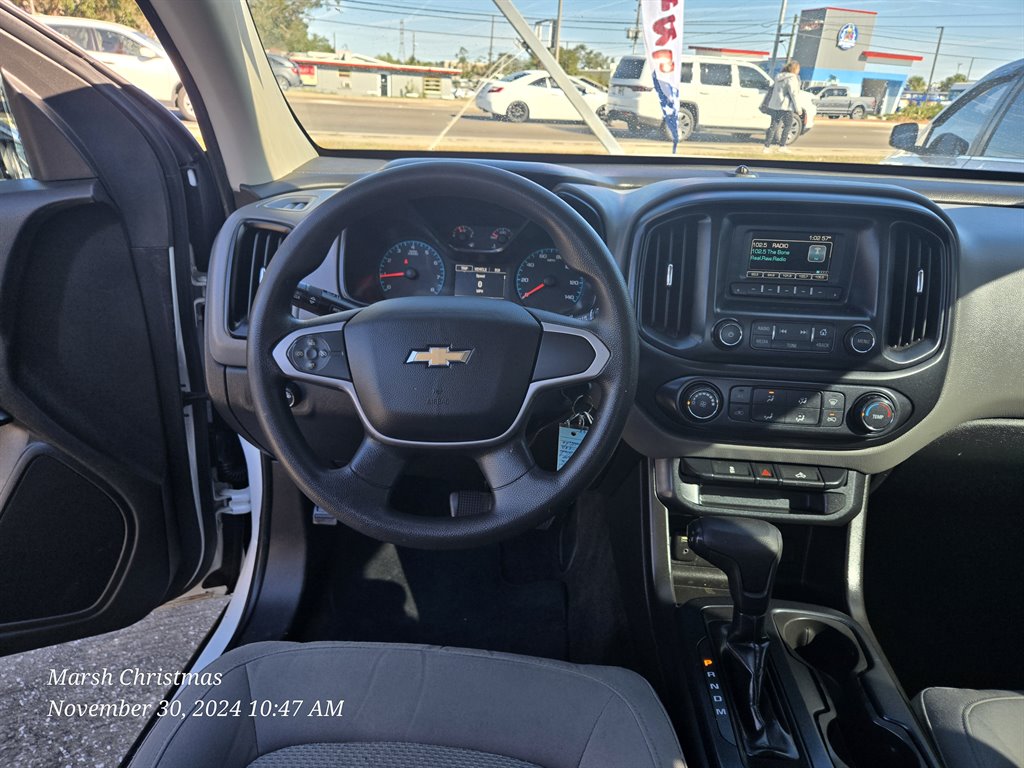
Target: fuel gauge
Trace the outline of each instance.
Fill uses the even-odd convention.
[[[452,242],[457,245],[466,246],[471,246],[474,239],[474,231],[469,225],[457,225],[452,231],[450,237]]]
[[[507,246],[513,237],[513,233],[511,229],[507,227],[497,227],[490,233],[490,247],[494,250],[500,250]]]

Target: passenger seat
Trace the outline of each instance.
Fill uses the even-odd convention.
[[[930,730],[944,762],[948,768],[1024,768],[1024,693],[998,690],[974,690],[937,687],[925,689],[913,700],[914,707],[921,720]]]

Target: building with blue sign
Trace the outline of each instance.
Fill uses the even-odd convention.
[[[792,57],[801,64],[800,76],[806,88],[821,85],[839,85],[848,87],[852,94],[876,98],[880,114],[895,111],[913,63],[922,60],[922,56],[871,50],[871,42],[877,18],[877,12],[833,7],[804,10],[799,19]]]

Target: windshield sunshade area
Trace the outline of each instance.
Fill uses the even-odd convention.
[[[991,0],[984,4],[865,0],[848,8],[779,0],[750,3],[682,0],[673,5],[635,0],[595,3],[578,0],[427,0],[415,5],[365,0],[249,0],[255,23],[269,55],[290,62],[290,76],[277,78],[298,121],[321,151],[520,153],[534,155],[602,154],[750,159],[767,153],[789,161],[926,166],[1018,172],[1024,157],[1024,137],[1007,143],[1002,118],[1016,119],[1024,75],[1024,10],[1016,0]],[[931,129],[942,123],[970,126],[970,137]],[[960,109],[969,120],[950,119]],[[971,110],[975,97],[986,102]],[[996,76],[1005,87],[992,88]]]

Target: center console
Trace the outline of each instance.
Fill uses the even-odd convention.
[[[837,611],[810,605],[772,600],[773,583],[782,552],[782,538],[778,529],[763,520],[726,517],[693,519],[685,532],[690,551],[707,567],[725,572],[729,597],[697,597],[676,607],[674,618],[681,685],[685,688],[708,764],[720,768],[818,768],[924,768],[938,763],[876,644],[857,622]]]
[[[952,296],[955,236],[938,213],[907,200],[855,194],[777,194],[713,191],[655,208],[642,220],[635,239],[633,265],[641,334],[645,344],[639,403],[659,426],[681,436],[726,443],[855,448],[887,442],[920,422],[938,401]]]

